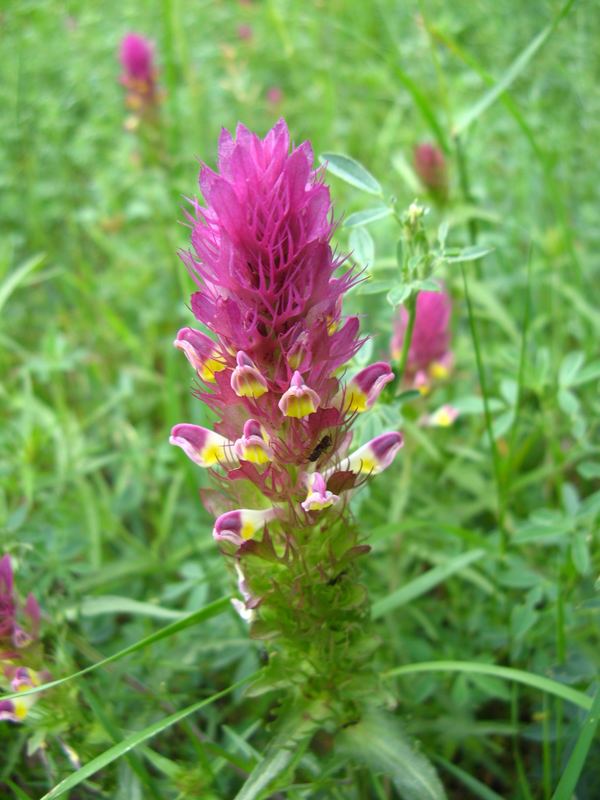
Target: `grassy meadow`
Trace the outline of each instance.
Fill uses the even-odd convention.
[[[355,439],[362,442],[386,429],[402,429],[407,443],[392,466],[353,499],[353,514],[373,552],[361,562],[380,644],[373,658],[387,688],[388,704],[407,736],[434,765],[450,800],[593,800],[600,797],[599,668],[600,358],[600,241],[597,143],[600,139],[600,13],[593,2],[390,0],[248,0],[7,1],[0,7],[0,227],[0,554],[10,553],[20,597],[33,591],[42,609],[43,662],[53,681],[65,678],[114,654],[117,658],[43,693],[23,722],[0,721],[0,798],[214,800],[268,798],[352,800],[438,797],[380,767],[342,757],[328,732],[317,734],[274,781],[244,794],[243,783],[263,762],[280,693],[245,696],[243,680],[263,667],[263,649],[229,605],[235,581],[211,536],[213,521],[197,494],[211,479],[168,443],[170,428],[181,421],[210,425],[211,413],[193,396],[190,366],[171,344],[179,327],[195,324],[188,303],[194,284],[176,253],[187,246],[186,198],[196,195],[200,160],[214,166],[219,132],[241,121],[262,136],[283,115],[297,144],[309,138],[316,153],[344,153],[360,162],[384,187],[381,201],[328,173],[337,218],[336,247],[364,269],[367,280],[351,292],[344,311],[361,314],[361,330],[371,337],[355,365],[388,358],[394,311],[386,297],[397,283],[397,224],[391,215],[364,226],[347,225],[350,216],[392,198],[401,212],[416,198],[430,209],[424,223],[433,242],[443,224],[449,245],[483,257],[444,264],[441,274],[453,300],[451,375],[426,397],[376,406],[358,419]],[[119,83],[118,43],[131,30],[154,41],[162,98],[156,119],[133,123]],[[413,147],[423,141],[435,143],[446,159],[450,194],[443,208],[431,200],[412,170]],[[419,419],[447,402],[461,413],[451,427],[421,427]]]

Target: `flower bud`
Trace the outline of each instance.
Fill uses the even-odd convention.
[[[442,152],[438,147],[430,143],[423,143],[415,147],[414,152],[414,168],[424,187],[434,195],[441,199],[445,199],[448,191],[448,182],[446,161]]]

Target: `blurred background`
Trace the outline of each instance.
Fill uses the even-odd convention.
[[[573,682],[592,679],[597,661],[597,599],[590,545],[600,507],[598,425],[599,260],[597,143],[600,139],[599,60],[600,15],[595,4],[579,2],[561,19],[559,3],[548,0],[482,2],[301,0],[58,2],[10,0],[0,8],[0,545],[14,560],[21,593],[34,590],[44,610],[47,652],[56,678],[123,647],[163,624],[231,591],[231,581],[211,540],[212,520],[197,497],[206,477],[167,442],[174,423],[207,421],[206,412],[192,395],[189,365],[171,344],[179,327],[194,324],[186,303],[194,286],[176,252],[189,244],[184,218],[185,199],[196,195],[200,160],[214,166],[219,131],[240,121],[262,135],[283,115],[296,142],[311,139],[315,152],[343,152],[363,162],[404,209],[416,196],[431,207],[432,237],[442,217],[449,218],[454,245],[469,245],[472,228],[493,253],[468,271],[494,419],[494,438],[505,475],[507,527],[518,539],[509,554],[497,559],[496,491],[461,276],[452,270],[444,277],[454,298],[455,377],[440,396],[462,410],[457,426],[434,434],[416,429],[405,459],[381,486],[365,493],[355,510],[373,531],[376,554],[367,575],[375,599],[468,546],[489,548],[496,554],[417,604],[380,621],[387,665],[437,658],[470,658],[509,663]],[[49,742],[46,760],[19,761],[33,730],[4,723],[0,735],[11,755],[0,780],[17,780],[23,789],[45,790],[72,768],[55,743],[65,740],[85,759],[111,744],[110,730],[146,725],[166,703],[178,707],[255,669],[259,655],[241,621],[230,615],[209,622],[198,634],[142,651],[134,663],[119,662],[87,683],[85,702],[76,707],[79,687],[66,683],[48,716],[32,723],[39,741]],[[397,692],[410,730],[435,751],[507,797],[528,796],[514,785],[515,747],[524,749],[523,767],[536,798],[559,776],[567,745],[581,718],[567,706],[545,727],[550,701],[526,698],[500,682],[422,675]],[[136,106],[120,78],[119,43],[133,31],[153,41],[157,95],[151,111]],[[146,757],[166,782],[162,797],[228,796],[227,782],[210,784],[186,734],[161,741],[163,757],[196,764],[192,788]],[[436,144],[448,164],[448,203],[439,209],[414,175],[413,150],[422,141]],[[348,310],[361,312],[374,356],[387,358],[393,311],[382,294],[352,296]],[[230,706],[208,708],[202,729],[217,740],[223,719],[239,732],[221,743],[233,751],[270,704],[265,698],[236,713]],[[375,271],[394,264],[397,230],[389,219],[371,225],[367,252]],[[121,761],[98,784],[108,797],[134,797],[145,780]],[[330,176],[337,216],[346,216],[369,205],[365,195]],[[600,791],[598,770],[588,772],[581,799]],[[477,104],[498,81],[508,88],[482,109]],[[92,704],[108,700],[109,723],[99,723]],[[447,773],[450,796],[465,797],[459,778]],[[349,250],[349,231],[340,226],[335,239],[341,252]],[[393,420],[373,417],[364,427],[379,430]],[[458,159],[453,132],[463,124]],[[523,347],[528,361],[519,378]]]

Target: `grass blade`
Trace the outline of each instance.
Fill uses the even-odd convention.
[[[0,312],[15,289],[26,279],[28,275],[40,266],[46,258],[45,254],[39,254],[29,259],[16,269],[8,274],[0,286]]]
[[[54,800],[72,789],[137,746],[208,705],[232,692],[256,678],[259,673],[257,672],[242,679],[229,687],[162,719],[127,737],[92,760],[55,786],[52,790],[43,796],[40,800]]]
[[[592,699],[583,693],[550,678],[514,668],[476,662],[448,661],[434,661],[430,662],[422,662],[395,668],[383,674],[384,678],[427,672],[457,672],[467,674],[487,675],[524,684],[539,690],[563,699],[587,711],[592,707]]]
[[[376,619],[428,592],[447,578],[465,568],[485,555],[485,551],[479,549],[464,553],[450,560],[446,563],[436,566],[375,603],[372,610],[372,617]]]
[[[575,0],[568,0],[549,25],[544,28],[517,57],[505,72],[501,79],[484,94],[478,101],[459,118],[453,129],[453,135],[457,136],[463,132],[493,104],[523,71],[529,62],[554,31],[562,19],[569,11]]]
[[[49,689],[89,673],[99,668],[107,665],[163,639],[171,636],[180,631],[216,616],[231,607],[229,598],[222,598],[183,618],[171,624],[110,656],[68,676],[46,683],[38,687],[28,690],[2,696],[0,699],[11,699],[15,697],[21,697]]]
[[[293,767],[302,756],[313,733],[320,725],[320,715],[316,708],[317,714],[312,714],[310,706],[292,707],[283,719],[279,731],[270,742],[263,758],[256,766],[236,796],[234,800],[256,800],[264,796],[263,792],[272,788],[275,780]]]
[[[452,763],[441,757],[433,756],[434,761],[439,764],[451,774],[455,778],[459,781],[476,796],[483,800],[503,800],[502,797],[480,781]]]
[[[593,702],[586,717],[574,748],[556,789],[551,800],[569,800],[573,797],[577,784],[600,720],[600,687],[596,692]]]

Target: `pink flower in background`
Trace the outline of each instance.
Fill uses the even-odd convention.
[[[415,323],[407,361],[405,376],[414,387],[426,393],[430,390],[432,382],[447,377],[454,361],[450,348],[451,334],[450,330],[451,302],[450,296],[442,286],[441,292],[423,291],[419,293],[417,298]],[[408,318],[406,310],[402,308],[395,323],[391,346],[392,358],[397,361],[400,357]]]
[[[144,111],[158,102],[157,81],[157,72],[154,61],[154,45],[147,39],[139,34],[131,33],[124,36],[121,42],[119,56],[123,71],[120,80],[126,91],[126,103],[133,111]]]
[[[237,33],[240,40],[244,41],[248,41],[252,40],[253,36],[253,29],[251,25],[247,24],[240,24],[237,29]]]
[[[389,466],[403,442],[399,432],[383,434],[346,457],[351,435],[348,429],[357,413],[370,407],[392,375],[389,365],[383,361],[361,370],[346,387],[336,375],[361,347],[358,317],[342,317],[342,297],[357,281],[351,270],[341,271],[344,261],[334,254],[330,242],[334,227],[330,197],[320,171],[313,168],[313,152],[308,142],[291,148],[288,128],[282,119],[261,139],[240,124],[234,137],[225,129],[220,136],[217,172],[203,165],[199,183],[207,207],[194,201],[190,221],[192,250],[182,255],[199,288],[191,297],[191,308],[198,320],[212,332],[214,339],[187,327],[175,339],[196,371],[200,384],[196,394],[220,416],[214,432],[189,423],[174,426],[171,438],[196,464],[214,469],[228,498],[214,525],[213,536],[241,559],[256,539],[267,553],[273,535],[282,543],[302,539],[318,517],[332,513],[338,519],[346,507],[350,489]]]
[[[38,642],[40,617],[40,609],[34,597],[30,594],[22,607],[18,603],[15,594],[14,580],[11,561],[9,555],[4,555],[0,561],[0,684],[3,680],[11,692],[22,691],[40,684],[47,674],[46,672],[37,672],[24,664],[25,659],[28,663],[40,658],[34,647]],[[19,722],[25,718],[32,705],[36,702],[38,695],[29,695],[25,697],[11,700],[0,700],[0,720]],[[26,619],[26,627],[22,627],[18,620],[19,616]]]
[[[283,92],[281,88],[276,86],[268,87],[266,94],[267,103],[272,106],[278,106],[282,102],[283,98]]]
[[[423,143],[416,146],[414,150],[414,168],[424,187],[436,197],[441,200],[446,198],[448,190],[448,183],[447,166],[443,153],[436,145],[429,143]]]

